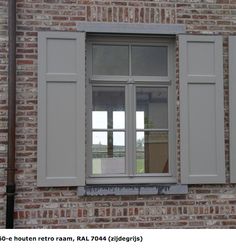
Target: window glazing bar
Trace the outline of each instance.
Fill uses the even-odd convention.
[[[92,129],[93,132],[111,132],[109,131],[113,132],[111,131],[118,132],[124,132],[127,130],[123,129],[113,129],[109,128],[111,129]]]
[[[163,132],[167,132],[170,130],[168,129],[155,129],[157,128],[152,129],[146,128],[148,129],[136,129],[137,132],[151,131]]]

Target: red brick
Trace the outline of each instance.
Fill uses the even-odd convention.
[[[17,64],[19,65],[28,64],[33,64],[33,61],[31,60],[17,60]]]
[[[206,1],[202,4],[198,1],[174,1],[170,0],[164,1],[135,1],[129,0],[125,1],[109,0],[100,1],[84,0],[50,0],[36,1],[20,0],[17,4],[17,64],[19,68],[17,72],[17,132],[16,136],[17,186],[15,220],[16,228],[139,228],[205,228],[209,227],[236,228],[236,211],[235,207],[236,195],[229,198],[222,198],[222,193],[233,190],[234,186],[229,185],[213,186],[198,185],[189,187],[189,194],[185,195],[157,196],[124,196],[90,197],[78,198],[76,194],[76,188],[40,188],[36,187],[37,169],[37,102],[37,46],[38,31],[49,31],[53,30],[68,31],[76,31],[76,23],[84,21],[145,23],[171,23],[186,24],[187,33],[202,34],[206,32],[224,34],[225,123],[226,165],[229,165],[229,137],[228,130],[229,126],[228,55],[228,35],[236,33],[236,29],[233,22],[236,0],[226,0]],[[7,38],[7,4],[5,0],[0,0],[0,12],[2,24],[0,31],[4,40],[1,44],[0,53],[1,62],[0,69],[0,96],[7,96],[7,53],[8,49]],[[7,98],[0,100],[0,121],[7,126]],[[180,161],[179,109],[177,105],[177,154],[178,176],[180,175],[179,169]],[[7,164],[7,152],[0,153],[0,169]],[[0,133],[0,138],[6,145],[7,133],[7,128],[1,126]],[[2,190],[6,184],[5,175],[0,175],[0,185]],[[178,64],[176,70],[177,92],[177,100],[179,97]],[[0,219],[0,229],[5,226],[4,214]],[[5,204],[5,194],[0,191],[0,196]],[[37,225],[30,224],[31,219],[37,219]],[[229,170],[227,166],[227,180],[229,182]],[[55,204],[59,207],[55,209],[49,207]],[[177,42],[177,59],[178,63],[178,40]],[[4,208],[0,207],[0,212],[4,213]],[[33,117],[34,121],[29,120]]]

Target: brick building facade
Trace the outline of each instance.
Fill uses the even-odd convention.
[[[17,93],[16,134],[16,184],[15,210],[15,228],[236,228],[236,191],[235,184],[230,184],[229,131],[229,99],[228,36],[236,34],[236,0],[169,0],[165,1],[155,0],[127,0],[123,1],[111,0],[16,0],[17,12],[17,48],[16,52],[17,74],[16,89]],[[84,22],[123,23],[150,24],[183,24],[186,28],[186,34],[211,35],[221,35],[223,40],[224,90],[224,120],[226,184],[207,184],[189,185],[187,194],[124,195],[92,196],[78,196],[77,187],[37,187],[37,90],[38,82],[37,78],[38,68],[38,31],[69,31],[76,32],[78,25]],[[8,45],[7,22],[7,0],[0,0],[0,119],[0,214],[0,228],[5,227],[6,199],[5,193],[7,158],[7,124],[8,120],[7,89]],[[177,103],[177,170],[180,171],[180,151],[179,106]],[[176,89],[177,95],[176,104],[179,100],[179,70],[176,66]],[[176,51],[176,60],[178,63],[178,45]]]

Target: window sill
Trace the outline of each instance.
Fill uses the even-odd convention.
[[[188,185],[176,184],[160,184],[140,185],[136,185],[127,184],[123,185],[89,185],[82,187],[78,187],[78,196],[104,196],[111,195],[115,196],[132,195],[161,195],[182,194],[187,194],[188,192]]]

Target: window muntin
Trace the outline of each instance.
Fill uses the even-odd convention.
[[[123,153],[120,157],[125,158],[122,162],[122,168],[120,162],[116,161],[117,168],[107,167],[110,170],[93,171],[93,160],[97,160],[94,156],[92,151],[93,135],[91,134],[88,144],[88,155],[90,155],[87,161],[88,168],[87,173],[87,183],[139,183],[162,182],[176,182],[175,173],[175,155],[174,114],[175,112],[173,102],[175,94],[174,83],[174,72],[173,59],[174,55],[173,44],[171,40],[167,39],[163,42],[156,39],[150,43],[143,43],[132,38],[130,42],[125,39],[124,40],[107,42],[105,37],[105,44],[100,37],[99,39],[91,39],[88,43],[88,52],[89,56],[88,65],[88,97],[92,99],[92,95],[94,87],[124,87],[125,97],[125,110],[115,110],[113,113],[112,127],[108,128],[102,128],[99,132],[108,132],[102,136],[108,138],[114,130],[118,131],[117,135],[124,138],[123,149]],[[103,46],[115,45],[113,46],[121,45],[128,48],[129,60],[128,69],[129,67],[128,75],[97,75],[93,73],[93,47],[98,45]],[[140,74],[132,75],[132,51],[133,47],[145,47],[143,48],[154,47],[162,48],[167,58],[163,62],[165,66],[165,73],[161,73],[150,75]],[[92,120],[90,125],[88,125],[88,133],[98,132],[98,130],[92,128]],[[141,98],[147,98],[147,95],[151,103],[143,104]],[[144,107],[150,112],[147,118],[144,113]],[[105,142],[107,159],[109,151],[108,146]],[[113,154],[118,158],[117,151],[113,150]],[[110,104],[113,105],[114,98],[110,98]],[[156,115],[153,113],[152,108],[156,110]],[[109,98],[108,93],[103,99]],[[89,106],[88,110],[91,114],[91,109]],[[122,125],[117,121],[122,120]],[[152,122],[147,122],[149,118]],[[122,131],[124,135],[121,135]]]

